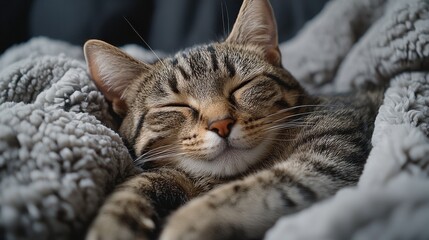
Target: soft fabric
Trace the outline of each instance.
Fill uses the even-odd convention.
[[[372,140],[374,147],[370,154],[362,176],[357,186],[341,190],[335,196],[296,214],[282,218],[267,234],[266,239],[429,239],[429,201],[429,2],[424,0],[337,0],[332,2],[292,40],[281,44],[283,63],[311,93],[341,93],[370,83],[378,85],[387,84],[386,94],[378,115]],[[115,130],[117,124],[106,101],[90,80],[80,47],[44,38],[36,38],[28,42],[9,49],[0,58],[0,238],[13,239],[77,239],[82,237],[91,220],[110,191],[125,178],[137,172],[125,146]],[[123,48],[135,57],[147,61],[156,59],[153,54],[136,45]]]
[[[284,44],[282,48],[285,66],[295,74],[307,88],[314,92],[343,92],[368,83],[388,83],[383,104],[379,110],[372,140],[373,148],[367,160],[364,171],[357,186],[340,190],[334,197],[313,206],[297,214],[283,217],[266,235],[266,240],[299,239],[429,239],[429,56],[429,1],[419,0],[394,0],[390,1],[370,0],[357,1],[349,0],[332,1],[317,18],[312,21],[295,40]]]

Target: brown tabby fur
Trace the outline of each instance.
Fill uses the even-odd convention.
[[[119,132],[136,156],[136,164],[144,169],[143,173],[133,177],[118,187],[101,208],[87,235],[88,239],[159,239],[260,239],[281,215],[298,211],[333,194],[342,187],[356,184],[361,173],[371,146],[369,141],[381,96],[378,92],[359,93],[352,96],[318,98],[307,95],[290,73],[281,67],[275,22],[268,0],[245,0],[231,34],[225,41],[192,48],[152,64],[139,62],[111,45],[97,40],[88,41],[84,48],[90,72],[96,84],[123,119]]]

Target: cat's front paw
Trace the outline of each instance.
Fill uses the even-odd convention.
[[[115,192],[107,199],[105,203],[100,209],[98,214],[90,227],[86,237],[87,240],[122,240],[141,239],[139,240],[153,239],[156,231],[156,222],[158,219],[149,200],[146,199],[124,187],[123,187]]]
[[[170,218],[164,230],[161,235],[160,240],[202,240],[200,239],[208,240],[227,239],[222,236],[220,231],[224,231],[227,229],[222,229],[222,224],[218,221],[222,219],[217,219],[214,209],[211,209],[207,203],[198,199],[190,204],[180,209],[174,214]]]
[[[133,240],[131,239],[148,240],[152,238],[150,236],[154,229],[155,226],[152,220],[142,216],[138,219],[134,219],[133,216],[122,215],[106,214],[99,214],[95,220],[87,233],[86,240]]]
[[[243,226],[244,224],[242,220],[243,215],[241,211],[243,209],[240,205],[239,197],[235,193],[235,184],[220,188],[199,198],[193,200],[175,212],[168,221],[161,235],[160,240],[230,240],[251,239]]]
[[[86,236],[86,240],[99,240],[104,239],[109,240],[130,239],[128,240],[135,239],[149,239],[142,236],[138,237],[136,233],[131,229],[123,222],[117,221],[117,219],[109,217],[98,217],[94,223],[89,230]]]

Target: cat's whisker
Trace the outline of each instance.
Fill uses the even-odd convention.
[[[289,112],[290,111],[294,110],[295,109],[290,109],[290,108],[288,109],[284,109],[268,115],[265,118],[267,119],[277,117],[279,115],[281,115]],[[305,112],[301,112],[295,114],[310,114],[315,111],[307,111]],[[290,115],[285,116],[287,117],[293,117],[296,115],[294,114]]]
[[[156,157],[164,156],[167,155],[171,154],[175,154],[178,152],[172,151],[167,151],[165,152],[159,153],[148,156],[146,156],[142,158],[138,159],[140,160],[149,159]]]
[[[281,123],[279,124],[284,123],[290,122],[289,123],[295,122],[299,122],[304,120],[307,116],[312,114],[316,112],[306,112],[304,113],[299,113],[290,115],[282,116],[273,120],[269,122],[272,123],[276,123],[274,124]]]
[[[223,32],[225,36],[227,35],[225,25],[224,13],[223,12],[224,10],[223,5],[223,1],[220,2],[221,8],[221,14],[222,24]]]
[[[274,125],[273,122],[270,122],[270,124],[265,124],[268,126],[264,128],[264,131],[276,131],[286,129],[298,128],[311,126],[315,123],[314,122],[304,121],[300,119],[301,120],[294,120],[283,123],[278,123],[277,121]]]
[[[309,115],[317,113],[323,113],[327,111],[321,110],[319,111],[315,111],[299,113],[285,116],[281,118],[273,120],[273,121],[270,122],[274,123],[281,122],[291,118],[295,118],[299,116],[304,117],[307,115]]]
[[[231,33],[230,32],[230,22],[227,3],[226,1],[224,2],[225,6],[227,21],[227,31],[228,29],[227,34]]]
[[[170,144],[169,145],[165,145],[157,148],[152,149],[146,152],[139,156],[139,158],[141,158],[149,156],[153,154],[155,154],[163,151],[167,151],[171,149],[170,147],[175,146]]]
[[[273,115],[285,113],[290,111],[299,109],[303,108],[320,107],[330,107],[330,105],[320,105],[309,104],[305,105],[299,105],[283,109],[280,110],[272,114],[271,114],[267,116]],[[326,108],[325,110],[327,110]]]
[[[278,137],[280,138],[272,137],[263,137],[262,136],[254,138],[257,140],[263,139],[261,140],[269,140],[275,142],[291,142],[295,140],[296,139],[290,139],[282,138]]]
[[[139,157],[134,160],[135,162],[141,160],[139,159],[147,158],[169,152],[174,152],[180,148],[177,147],[173,144],[167,144],[169,145],[164,145],[150,150],[139,156]]]
[[[135,161],[134,164],[139,165],[143,164],[147,162],[152,161],[151,159],[160,159],[164,158],[167,159],[166,155],[167,156],[174,154],[172,153],[168,153],[167,155],[167,153],[160,156],[156,156],[141,158],[138,159],[138,161]]]
[[[129,25],[132,29],[138,36],[149,49],[154,55],[158,60],[162,64],[167,68],[167,67],[160,57],[156,53],[144,39],[138,32],[127,18],[125,16],[123,17],[125,20]]]
[[[171,153],[177,153],[177,150],[180,148],[175,148],[171,149],[167,149],[162,151],[153,152],[150,154],[148,154],[140,156],[142,158],[148,158],[161,155]]]
[[[305,108],[309,107],[307,108],[315,107],[319,108],[323,107],[325,109],[323,110],[328,110],[330,108],[335,108],[335,105],[331,104],[304,104],[302,105],[298,105],[284,109],[284,110],[288,111],[297,109],[301,108]]]
[[[272,132],[276,133],[282,130],[296,129],[297,128],[306,127],[304,126],[299,126],[296,125],[292,126],[285,126],[272,128],[266,129],[264,129],[264,132],[269,133],[267,132]]]
[[[170,153],[172,154],[167,154],[160,156],[153,157],[149,158],[146,158],[142,159],[141,163],[145,163],[154,161],[165,160],[171,160],[169,159],[174,158],[176,157],[185,155],[187,153]]]
[[[300,124],[304,123],[309,124],[314,123],[314,121],[309,121],[304,118],[306,117],[305,115],[298,118],[291,119],[285,118],[278,119],[274,121],[272,121],[266,124],[267,125],[271,125],[276,126],[274,125],[291,124],[289,125],[296,124]]]
[[[301,124],[305,122],[308,124],[311,123],[306,121],[305,120],[303,115],[302,117],[301,117],[294,119],[290,119],[287,117],[282,118],[280,119],[268,121],[268,120],[262,123],[262,125],[270,127],[271,126],[275,126],[287,124],[291,125],[296,124]]]
[[[157,151],[167,149],[171,149],[171,148],[176,146],[176,144],[165,144],[167,145],[162,145],[158,147],[151,149],[144,154],[146,154]]]
[[[287,129],[301,127],[307,127],[313,125],[311,124],[286,124],[282,125],[275,125],[265,128],[264,130],[268,131],[269,130]]]

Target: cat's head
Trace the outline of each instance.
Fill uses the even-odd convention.
[[[89,40],[84,47],[85,55],[91,75],[98,87],[112,104],[115,112],[124,118],[119,131],[122,136],[132,147],[141,162],[150,161],[162,164],[173,164],[192,174],[224,177],[241,173],[263,160],[273,152],[273,146],[290,139],[285,134],[288,120],[301,109],[295,106],[304,104],[304,91],[288,72],[282,68],[280,52],[278,46],[276,26],[271,7],[267,0],[245,0],[232,31],[225,41],[195,47],[178,53],[172,57],[161,60],[153,64],[143,63],[131,57],[117,48],[98,40]]]

